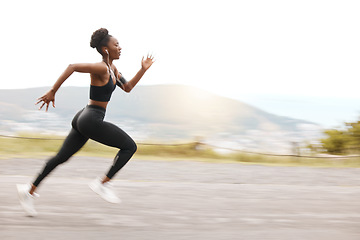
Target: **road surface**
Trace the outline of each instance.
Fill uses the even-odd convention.
[[[228,163],[212,163],[189,161],[167,161],[131,160],[114,179],[115,190],[122,200],[122,204],[111,204],[106,202],[88,188],[88,182],[104,173],[109,167],[112,160],[107,158],[83,157],[77,156],[56,169],[39,187],[40,198],[36,200],[37,217],[26,217],[18,201],[15,184],[31,182],[43,166],[45,159],[0,159],[0,239],[85,239],[168,240],[193,239],[216,240],[231,239],[322,240],[360,240],[360,169],[344,168],[281,167]]]

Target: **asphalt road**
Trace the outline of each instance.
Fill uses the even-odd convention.
[[[131,160],[114,180],[115,190],[122,200],[122,204],[111,204],[104,201],[89,189],[87,185],[92,179],[103,174],[109,167],[112,160],[86,157],[76,157],[56,169],[39,187],[40,198],[36,200],[37,217],[26,217],[18,201],[15,184],[31,182],[43,166],[45,159],[0,159],[0,239],[121,239],[158,240],[199,239],[214,240],[232,239],[321,240],[360,240],[360,169],[342,168],[278,167],[227,163],[223,164],[186,161],[169,161]]]

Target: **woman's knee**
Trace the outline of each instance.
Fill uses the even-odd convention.
[[[56,155],[47,161],[46,166],[47,167],[52,169],[65,162],[69,159],[64,157],[59,156],[59,154]]]
[[[131,146],[129,150],[134,154],[137,150],[137,145],[133,140]]]
[[[119,148],[123,151],[125,151],[129,153],[134,154],[137,150],[137,144],[131,139],[129,139],[126,145],[121,148],[121,147]]]

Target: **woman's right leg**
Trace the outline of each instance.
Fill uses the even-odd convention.
[[[47,162],[41,173],[40,173],[36,179],[33,183],[33,186],[36,188],[45,177],[54,169],[60,164],[64,163],[65,162],[74,154],[87,142],[88,138],[84,136],[79,132],[76,129],[72,128],[69,134],[65,140],[59,152]],[[32,192],[29,193],[32,194]]]
[[[57,155],[50,159],[46,164],[42,172],[38,176],[36,180],[33,183],[30,193],[31,195],[35,189],[46,176],[55,168],[60,164],[65,162],[74,154],[81,149],[82,146],[87,142],[88,138],[79,132],[77,126],[78,119],[83,112],[84,108],[75,115],[72,121],[72,128],[69,134],[65,140],[60,150]]]
[[[34,202],[34,192],[37,187],[44,178],[54,169],[60,164],[65,162],[85,144],[88,138],[80,133],[77,129],[77,120],[83,111],[83,109],[77,113],[73,119],[72,124],[72,128],[69,134],[65,140],[60,150],[56,155],[48,161],[42,171],[38,176],[29,189],[27,184],[17,184],[17,188],[20,202],[26,213],[30,216],[35,216],[37,213],[34,207],[33,200]]]

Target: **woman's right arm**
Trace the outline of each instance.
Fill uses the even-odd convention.
[[[70,64],[60,76],[51,89],[45,94],[42,97],[38,98],[38,102],[36,104],[43,102],[39,109],[40,110],[46,103],[46,111],[47,111],[50,103],[52,102],[53,107],[55,108],[55,94],[63,83],[64,83],[66,79],[70,77],[73,72],[90,73],[101,75],[106,73],[108,71],[107,66],[103,63],[80,63],[78,64]]]

